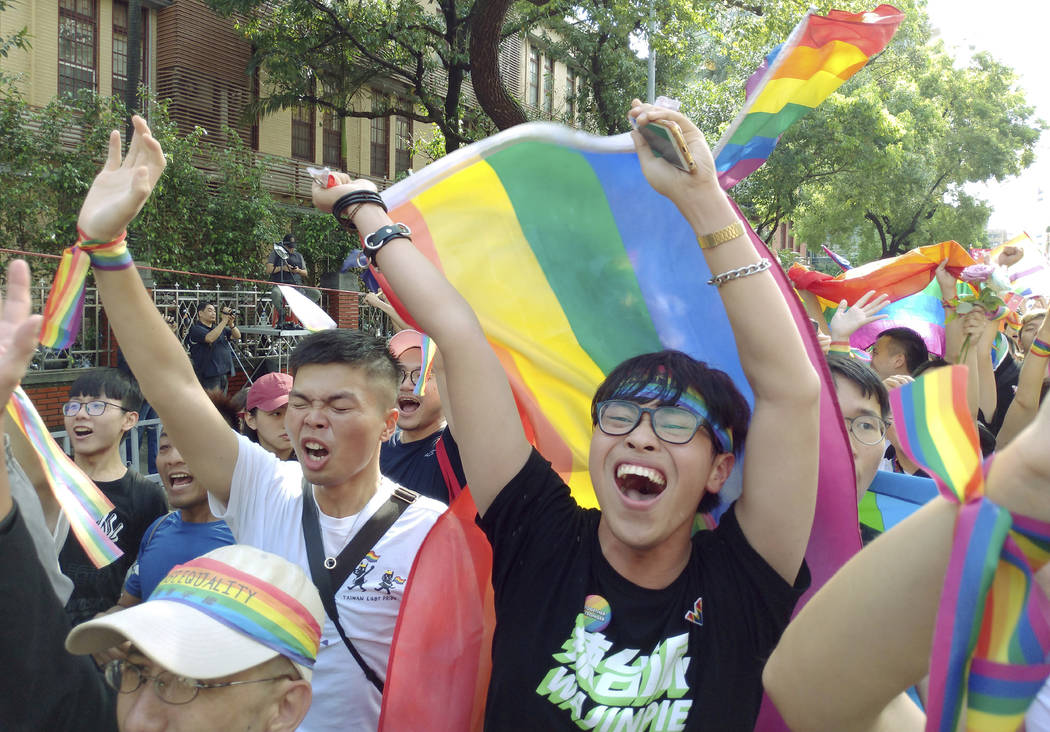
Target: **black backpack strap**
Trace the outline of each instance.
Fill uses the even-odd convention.
[[[418,494],[397,486],[393,494],[364,525],[334,560],[325,558],[317,508],[310,483],[304,478],[302,484],[303,501],[302,524],[311,575],[321,597],[326,613],[332,621],[345,645],[369,681],[381,694],[385,688],[383,682],[365,661],[346,635],[340,623],[335,594],[356,566],[416,498]]]

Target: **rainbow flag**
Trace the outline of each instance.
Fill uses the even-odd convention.
[[[941,261],[948,259],[947,270],[958,278],[964,268],[975,263],[969,253],[957,242],[948,241],[937,244],[919,247],[896,257],[871,262],[851,269],[835,277],[811,270],[799,264],[792,265],[788,272],[788,276],[797,289],[810,291],[835,305],[844,299],[851,305],[868,291],[874,290],[879,294],[887,294],[892,302],[924,290],[934,279],[934,272]]]
[[[930,353],[943,357],[945,345],[945,318],[939,286],[936,281],[931,281],[929,285],[921,291],[891,303],[880,312],[888,317],[881,320],[870,323],[857,330],[850,338],[851,347],[862,349],[868,349],[883,331],[895,327],[907,327],[919,333],[923,338]]]
[[[975,732],[1011,732],[1021,725],[1027,708],[1050,674],[1050,602],[1033,584],[1033,574],[1050,559],[1050,526],[1022,517],[1014,517],[984,497],[984,480],[975,426],[966,405],[966,367],[956,366],[929,372],[916,381],[890,392],[890,401],[902,450],[931,474],[943,495],[961,504],[935,629],[931,659],[927,732],[954,732],[965,714],[965,729]]]
[[[6,409],[13,422],[26,437],[39,456],[48,482],[75,536],[94,565],[100,569],[124,554],[101,528],[104,519],[114,510],[114,506],[92,481],[64,452],[51,436],[37,410],[21,387],[17,387],[8,402]]]
[[[629,136],[597,138],[553,124],[537,123],[518,126],[451,154],[383,192],[393,219],[411,226],[414,245],[431,259],[471,304],[507,374],[527,436],[568,483],[575,499],[583,506],[596,506],[586,461],[592,432],[589,415],[590,399],[607,372],[628,357],[665,348],[680,349],[729,373],[750,402],[753,397],[744,377],[727,317],[716,289],[703,284],[711,276],[691,229],[672,203],[646,185]],[[821,401],[820,494],[808,560],[817,588],[860,546],[849,449],[824,361],[806,317],[779,267],[772,269],[807,341],[810,358],[825,380]],[[448,659],[416,656],[402,664],[392,657],[383,707],[392,711],[400,696],[425,694],[434,704],[422,707],[454,714],[456,689],[475,688],[474,681],[436,680],[428,670]],[[426,617],[460,617],[444,606],[458,593],[450,591],[445,574],[413,573],[397,631]],[[432,717],[381,729],[385,732],[404,729],[464,730],[463,715],[446,724]],[[446,573],[473,578],[479,558],[441,553]],[[454,658],[477,658],[481,633],[457,646],[444,637],[439,647]],[[391,303],[405,316],[396,294],[376,273]],[[433,530],[416,564],[426,563]],[[770,258],[769,250],[752,234],[757,251]],[[467,567],[450,567],[450,555],[466,563]],[[468,537],[475,528],[471,520],[460,528]]]
[[[722,187],[727,190],[759,168],[771,154],[781,136],[792,124],[818,105],[866,64],[870,58],[883,50],[892,38],[905,15],[897,8],[883,3],[872,12],[856,14],[832,9],[827,16],[805,15],[784,44],[770,53],[749,83],[747,99],[743,108],[720,140],[714,151],[716,167]]]
[[[826,255],[844,272],[852,268],[852,264],[845,258],[835,252],[825,245],[821,246]]]
[[[890,529],[937,495],[937,489],[932,480],[926,478],[880,470],[860,502],[858,509],[860,522],[880,531],[885,531]]]
[[[425,393],[425,386],[432,372],[436,353],[436,345],[429,336],[423,334],[421,341],[421,349],[422,353],[421,357],[420,376],[413,390],[414,395],[423,396]]]

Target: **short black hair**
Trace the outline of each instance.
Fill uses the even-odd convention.
[[[832,353],[827,356],[827,364],[833,377],[838,376],[854,384],[865,398],[875,397],[879,405],[881,419],[889,421],[891,414],[888,391],[877,373],[867,363],[841,354]]]
[[[702,396],[709,411],[709,418],[732,435],[734,455],[739,456],[746,439],[751,412],[750,406],[729,375],[680,351],[666,350],[632,357],[615,367],[598,387],[591,403],[591,425],[597,425],[597,404],[613,397],[631,399],[633,386],[635,395],[649,385],[658,385],[662,391],[657,401],[660,405],[675,405],[686,390],[692,388]],[[705,492],[697,510],[701,513],[708,513],[720,504],[720,495]],[[718,452],[717,439],[711,434],[713,449]],[[628,388],[626,394],[620,390]]]
[[[879,333],[878,338],[887,337],[891,338],[904,353],[907,370],[911,374],[924,362],[929,359],[929,352],[926,343],[919,333],[907,327],[900,326],[887,329]]]
[[[87,370],[72,383],[68,394],[69,398],[87,396],[104,397],[118,401],[125,410],[138,412],[142,406],[143,398],[137,383],[129,374],[118,369],[106,367]]]
[[[360,369],[373,381],[384,397],[384,405],[393,406],[396,402],[400,379],[400,366],[389,351],[384,340],[363,331],[342,329],[328,329],[306,336],[291,353],[288,372],[294,377],[301,367],[313,364],[333,364],[349,366]]]
[[[940,368],[951,366],[949,362],[940,357],[934,357],[920,364],[912,373],[913,378],[917,378],[926,372]]]

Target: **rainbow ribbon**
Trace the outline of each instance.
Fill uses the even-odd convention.
[[[966,405],[966,368],[957,366],[929,372],[921,378],[889,393],[901,449],[932,476],[943,496],[960,504],[953,546],[938,613],[931,657],[927,732],[955,732],[965,707],[965,730],[976,732],[1013,732],[1022,724],[1025,713],[1050,673],[1050,602],[1038,588],[1033,590],[1032,575],[1050,559],[1050,526],[1025,517],[1012,518],[1009,513],[983,497],[984,483],[976,430]]]
[[[413,391],[414,395],[423,396],[425,393],[425,385],[431,374],[436,353],[436,345],[430,337],[423,333],[421,341],[421,358],[420,375]]]
[[[113,242],[104,242],[86,239],[81,232],[78,241],[72,246],[64,250],[44,311],[40,342],[45,347],[59,350],[68,348],[76,338],[82,318],[85,293],[85,282],[88,269],[93,265],[102,270],[120,270],[134,265],[126,246],[126,234],[122,234]]]
[[[826,17],[806,14],[784,43],[772,51],[747,83],[747,102],[714,150],[715,162],[721,186],[727,190],[759,168],[769,157],[782,134],[794,123],[823,101],[888,44],[904,17],[901,11],[891,5],[881,5],[872,12],[855,14],[832,9]]]
[[[17,387],[7,405],[7,412],[41,458],[46,478],[77,539],[88,557],[98,569],[121,557],[123,553],[101,528],[104,519],[114,510],[114,506],[87,475],[67,456],[51,436],[44,423],[28,396],[21,387]]]

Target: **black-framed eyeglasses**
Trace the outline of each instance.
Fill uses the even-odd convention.
[[[644,414],[649,415],[653,431],[661,440],[673,444],[684,444],[690,441],[695,433],[704,423],[695,413],[685,408],[676,406],[644,407],[634,402],[623,400],[608,400],[599,403],[597,411],[598,425],[603,433],[614,436],[626,435],[636,428]]]
[[[153,675],[147,674],[144,668],[127,660],[118,659],[108,662],[104,668],[104,677],[107,684],[117,692],[123,694],[133,693],[151,680],[154,693],[164,702],[173,705],[188,704],[194,700],[202,689],[222,688],[294,678],[288,674],[260,679],[208,683],[176,675],[166,671]]]
[[[421,368],[417,368],[410,371],[401,370],[400,375],[400,379],[399,384],[403,384],[407,378],[412,386],[416,386],[418,384],[421,374]]]
[[[83,402],[71,400],[62,405],[63,416],[72,417],[78,414],[83,406],[88,416],[101,416],[105,411],[107,406],[112,406],[126,412],[131,410],[126,409],[122,405],[101,400],[95,400],[88,402]]]
[[[873,415],[862,415],[854,418],[845,418],[848,432],[856,439],[863,444],[873,446],[880,444],[885,437],[888,425],[884,420]]]

